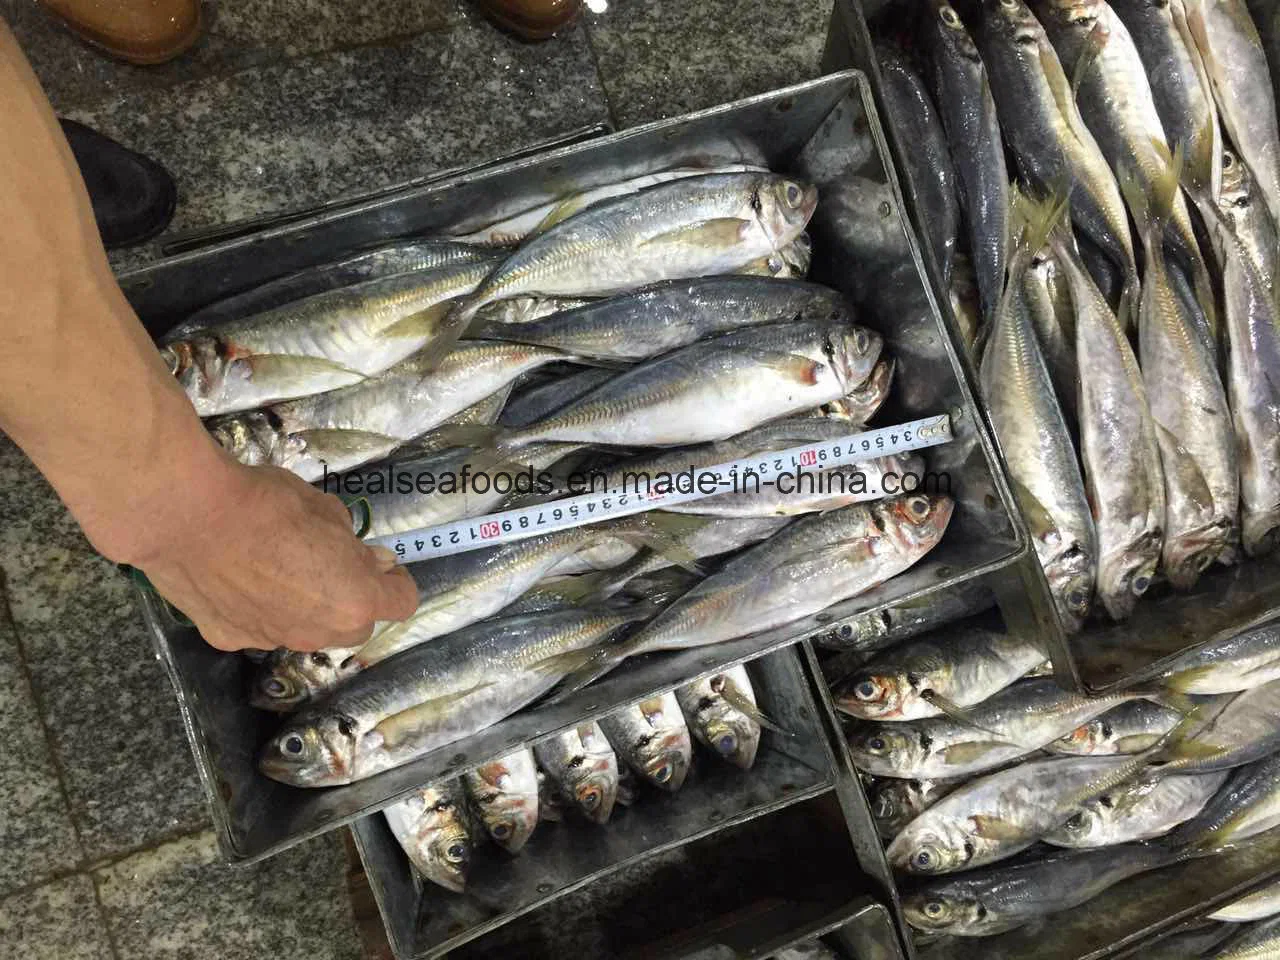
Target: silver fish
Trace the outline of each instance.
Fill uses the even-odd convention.
[[[378,376],[350,387],[220,419],[210,424],[210,431],[220,445],[244,464],[281,466],[310,481],[376,460],[488,396],[523,373],[566,357],[562,353],[544,348],[493,341],[465,341],[440,360],[429,353],[417,353]]]
[[[294,651],[281,648],[273,652],[257,669],[250,692],[250,704],[256,708],[278,712],[287,712],[337,686],[360,669],[346,666],[359,647],[346,648],[332,648],[307,652]]]
[[[874,613],[858,617],[829,634],[821,635],[814,640],[824,647],[853,651],[848,657],[861,656],[860,651],[879,649],[925,633],[955,621],[991,608],[995,605],[995,598],[985,586],[971,582],[947,591],[933,594],[922,599],[897,604]],[[851,672],[840,657],[831,661],[832,670],[824,670],[830,680],[836,683]]]
[[[401,765],[482,730],[528,705],[550,690],[565,674],[583,666],[604,640],[635,618],[615,611],[568,610],[535,614],[478,624],[408,651],[394,659],[365,670],[325,698],[294,714],[261,750],[258,769],[270,778],[298,787],[320,787],[351,783]]]
[[[1218,909],[1208,915],[1210,919],[1235,923],[1247,923],[1268,918],[1280,914],[1280,881],[1275,881]]]
[[[516,854],[523,848],[537,825],[539,816],[539,787],[533,753],[526,747],[484,764],[463,776],[462,781],[471,802],[491,839],[509,854]]]
[[[501,443],[508,448],[543,439],[634,446],[687,444],[725,439],[763,423],[841,398],[869,377],[883,344],[879,335],[863,328],[835,323],[796,322],[756,326],[704,340],[640,364],[624,372],[544,420],[501,435]]]
[[[1280,224],[1280,128],[1269,67],[1258,31],[1243,0],[1184,0],[1188,25],[1207,71],[1223,124],[1237,152],[1256,178],[1273,223]]]
[[[1121,324],[1098,288],[1060,234],[1055,234],[1055,248],[1069,281],[1076,310],[1076,356],[1080,376],[1079,395],[1080,450],[1097,538],[1097,592],[1106,610],[1114,619],[1125,619],[1152,582],[1160,554],[1165,516],[1164,480],[1155,422],[1152,416],[1141,371]]]
[[[493,393],[442,422],[438,427],[396,448],[393,456],[400,460],[433,455],[457,446],[457,432],[452,428],[476,425],[487,426],[495,424],[503,410],[512,389],[512,384],[508,384]]]
[[[756,704],[755,696],[745,665],[739,664],[718,674],[702,678],[675,690],[676,697],[696,739],[740,769],[749,770],[754,763],[762,732],[760,724],[751,716],[741,710],[738,705],[745,702],[754,708]]]
[[[915,874],[936,874],[971,869],[1012,856],[1063,824],[1080,804],[1130,778],[1139,769],[1141,761],[1131,758],[1066,757],[1029,762],[969,782],[919,815],[890,845],[886,854],[893,868]]]
[[[1168,846],[1192,855],[1213,854],[1239,845],[1246,840],[1280,825],[1280,756],[1271,754],[1232,771],[1228,780],[1197,816],[1180,826],[1167,840]]]
[[[810,412],[810,416],[840,420],[861,428],[867,424],[887,399],[892,385],[896,365],[894,361],[882,359],[876,365],[867,380],[844,397],[821,406]]]
[[[1023,276],[1022,295],[1057,397],[1066,418],[1074,425],[1078,417],[1077,409],[1079,376],[1076,368],[1075,347],[1075,316],[1068,283],[1051,250],[1039,251]]]
[[[890,842],[910,822],[939,800],[962,785],[965,781],[924,780],[920,781],[891,778],[877,779],[868,789],[868,801],[881,838]]]
[[[1002,291],[1010,246],[1008,177],[1001,130],[985,66],[958,13],[944,0],[931,0],[928,9],[932,16],[927,33],[933,71],[932,84],[955,165],[960,203],[967,222],[971,257],[983,311],[988,322],[994,317]]]
[[[1098,756],[1141,753],[1152,748],[1181,722],[1183,715],[1176,710],[1148,700],[1139,699],[1122,704],[1083,724],[1075,730],[1045,746],[1045,750],[1058,754]]]
[[[984,0],[980,41],[1001,123],[1001,129],[1014,152],[1022,178],[1043,195],[1069,187],[1070,215],[1077,228],[1088,236],[1124,273],[1129,300],[1136,303],[1138,284],[1137,266],[1123,198],[1106,158],[1077,108],[1071,85],[1043,27],[1022,0]],[[1052,352],[1047,350],[1050,367],[1054,369]]]
[[[1227,150],[1222,154],[1222,181],[1217,200],[1219,210],[1250,255],[1254,266],[1268,289],[1273,289],[1278,269],[1277,261],[1280,245],[1276,227],[1261,197],[1257,183],[1246,165],[1239,160],[1234,152]],[[1227,251],[1220,251],[1219,256],[1225,259]]]
[[[845,714],[867,720],[894,721],[918,720],[938,716],[944,712],[935,704],[935,697],[959,707],[970,707],[987,700],[1045,661],[1046,654],[1036,639],[970,625],[896,646],[867,663],[833,691],[836,707]]]
[[[1021,272],[1028,261],[1021,255],[1011,270],[1009,295],[997,313],[980,364],[980,385],[1011,475],[1014,490],[1031,531],[1040,563],[1044,570],[1063,625],[1069,630],[1078,630],[1090,609],[1095,579],[1097,546],[1089,507],[1071,439],[1020,290]],[[1086,365],[1085,356],[1079,355],[1080,366]]]
[[[1273,680],[1232,695],[1225,695],[1199,707],[1190,717],[1187,731],[1167,747],[1161,759],[1163,771],[1207,772],[1241,766],[1265,757],[1280,747],[1280,680]]]
[[[1140,694],[1125,692],[1092,698],[1062,689],[1053,678],[1021,680],[965,712],[963,720],[942,716],[919,720],[858,724],[848,735],[849,749],[858,768],[876,775],[913,779],[965,777],[988,771],[1036,752],[1093,718],[1122,703],[1138,698]]]
[[[1165,850],[1138,844],[1097,850],[1058,852],[1036,860],[968,873],[932,883],[904,897],[903,908],[906,921],[916,930],[965,937],[988,937],[1040,920],[1046,915],[1071,909],[1094,898],[1124,879],[1171,863],[1171,857]]]
[[[563,798],[572,804],[592,822],[603,824],[609,820],[617,796],[619,767],[615,754],[598,723],[589,721],[534,745],[534,753],[539,763]]]
[[[691,177],[650,187],[637,193],[601,201],[568,217],[531,239],[494,270],[469,299],[460,316],[467,322],[485,304],[522,295],[563,296],[600,296],[616,294],[649,283],[730,272],[751,261],[781,251],[803,231],[818,201],[814,187],[768,173],[733,173]]]
[[[383,813],[393,833],[417,872],[426,879],[454,893],[464,892],[476,841],[468,813],[464,794],[459,781],[448,781],[437,786],[425,788],[405,799],[386,808]]]
[[[507,428],[523,427],[546,417],[616,376],[618,371],[611,368],[590,367],[553,377],[541,382],[517,389],[497,421]]]
[[[1045,841],[1056,846],[1072,848],[1092,848],[1153,839],[1164,835],[1175,827],[1198,814],[1212,798],[1228,775],[1226,771],[1203,774],[1165,777],[1126,785],[1088,801],[1058,829],[1045,836]]]
[[[1182,693],[1212,695],[1246,690],[1280,678],[1280,626],[1267,624],[1220,641],[1199,647],[1180,656],[1161,673],[1159,681],[1171,689]]]
[[[601,719],[600,726],[618,754],[641,778],[667,792],[677,792],[685,781],[692,759],[692,744],[689,732],[674,693],[667,694],[641,701]]]
[[[1280,918],[1271,918],[1245,928],[1229,940],[1222,944],[1220,948],[1211,954],[1212,960],[1271,960],[1280,955]]]
[[[387,277],[316,295],[261,314],[187,332],[184,337],[166,339],[159,350],[201,416],[231,413],[362,383],[420,352],[436,363],[462,331],[456,319],[448,318],[454,299],[471,292],[500,261],[497,255],[484,260],[469,260],[424,271]]]
[[[599,301],[534,322],[514,326],[489,326],[483,335],[561,349],[578,356],[637,361],[689,345],[702,338],[760,324],[799,320],[853,322],[854,311],[842,294],[817,284],[759,277],[727,276],[662,282],[628,294]]]

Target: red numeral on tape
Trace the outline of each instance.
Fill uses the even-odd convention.
[[[480,533],[481,537],[487,539],[499,536],[501,532],[501,528],[499,523],[495,521],[480,524]]]

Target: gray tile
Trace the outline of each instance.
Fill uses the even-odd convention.
[[[748,3],[737,0],[610,0],[606,11],[588,16],[588,29],[615,119],[624,127],[723,103],[818,76],[832,5],[831,0],[772,0],[768,3]]]
[[[76,875],[0,900],[0,960],[113,960],[104,923],[94,896],[93,884],[86,875]]]
[[[229,866],[218,862],[217,840],[207,831],[135,855],[94,873],[102,903],[121,960],[304,960],[358,960],[361,950],[346,886],[346,861],[338,835],[332,834],[294,848],[266,862],[251,866]]]
[[[6,577],[13,619],[28,660],[33,685],[64,779],[72,815],[89,860],[115,855],[159,838],[197,829],[207,822],[204,802],[170,685],[159,664],[124,576],[92,550],[59,500],[30,462],[6,439],[0,437],[0,481],[7,493],[0,503],[0,565]]]
[[[444,28],[460,19],[460,0],[364,0],[360,3],[334,3],[327,0],[216,0],[204,4],[206,32],[197,45],[177,60],[159,66],[137,67],[108,58],[80,41],[33,0],[0,0],[0,17],[8,21],[57,110],[84,109],[99,102],[132,97],[201,78],[227,75],[247,68],[332,49],[345,49]]]
[[[521,44],[469,12],[458,26],[396,44],[315,56],[141,95],[128,95],[68,114],[159,160],[172,172],[179,186],[178,208],[170,234],[375,191],[438,171],[477,162],[607,119],[607,110],[582,28],[540,45]]]
[[[6,730],[6,748],[0,751],[0,846],[0,896],[11,890],[33,884],[54,874],[66,872],[82,860],[83,855],[67,808],[21,658],[6,604],[0,599],[0,729]]]

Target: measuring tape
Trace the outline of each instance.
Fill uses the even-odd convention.
[[[780,475],[810,469],[817,472],[946,443],[951,437],[949,416],[945,414],[859,433],[834,440],[809,444],[700,469],[694,467],[689,490],[651,489],[643,491],[617,488],[600,492],[592,492],[525,507],[412,531],[370,539],[365,542],[392,550],[401,564],[475,550],[714,496],[775,484]],[[869,489],[857,499],[870,500],[889,495],[882,491]]]

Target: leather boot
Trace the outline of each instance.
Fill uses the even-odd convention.
[[[137,64],[157,64],[177,57],[198,39],[202,24],[200,0],[42,0],[73,32],[92,45],[115,57]]]
[[[478,0],[478,4],[485,14],[494,22],[525,40],[545,40],[574,21],[582,10],[582,0]]]
[[[110,249],[138,244],[154,236],[166,227],[172,218],[176,202],[176,186],[167,171],[156,162],[79,123],[63,119],[61,123],[86,185],[104,247]]]

